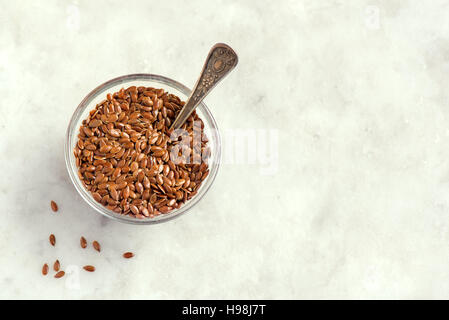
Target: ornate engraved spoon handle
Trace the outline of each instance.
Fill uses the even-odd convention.
[[[170,129],[177,129],[181,127],[196,107],[220,81],[237,65],[238,61],[237,55],[232,48],[227,45],[219,42],[212,47],[207,57],[203,68],[199,78],[188,99],[173,123]]]

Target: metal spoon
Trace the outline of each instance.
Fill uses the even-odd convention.
[[[188,118],[193,111],[197,106],[209,93],[238,63],[238,57],[232,48],[225,44],[221,43],[217,43],[210,50],[199,78],[192,91],[187,101],[170,128],[170,130],[180,128]]]

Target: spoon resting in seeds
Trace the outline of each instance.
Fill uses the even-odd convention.
[[[210,50],[198,79],[188,99],[170,128],[170,130],[178,129],[183,125],[190,115],[198,105],[227,74],[234,69],[238,62],[238,57],[234,50],[229,46],[223,43],[216,43]]]

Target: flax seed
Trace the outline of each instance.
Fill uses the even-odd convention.
[[[57,212],[58,210],[58,205],[55,203],[57,202],[51,201],[51,207],[52,211]]]
[[[45,263],[42,268],[42,273],[44,276],[48,274],[48,270],[49,268],[47,263]]]
[[[49,237],[49,241],[52,246],[55,246],[56,242],[56,239],[54,235],[52,233]]]
[[[60,268],[60,264],[59,260],[56,260],[54,263],[53,267],[54,271],[59,271]]]
[[[89,272],[93,272],[95,271],[95,267],[90,265],[87,265],[83,267],[83,269]]]
[[[125,252],[123,255],[124,258],[128,259],[134,257],[134,254],[131,252]]]
[[[94,249],[98,251],[99,252],[101,251],[101,247],[98,241],[93,241],[92,246],[93,244]]]
[[[80,245],[83,249],[87,247],[87,243],[86,239],[82,236],[80,239]]]

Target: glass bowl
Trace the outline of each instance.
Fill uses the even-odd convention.
[[[70,178],[81,197],[94,209],[105,216],[121,222],[143,225],[159,223],[173,219],[190,210],[200,201],[210,188],[214,181],[218,170],[221,157],[221,138],[214,118],[204,102],[200,103],[196,109],[197,113],[204,123],[204,132],[209,140],[208,144],[211,151],[209,161],[209,167],[210,173],[202,183],[196,195],[185,203],[179,209],[174,209],[166,214],[161,214],[152,218],[148,218],[140,219],[120,214],[108,209],[94,199],[90,193],[84,186],[78,176],[78,169],[76,165],[76,161],[73,151],[77,142],[79,130],[83,120],[87,118],[90,111],[94,109],[96,105],[105,99],[107,93],[113,93],[119,91],[122,87],[126,88],[130,86],[144,86],[148,87],[161,88],[170,93],[178,96],[181,100],[186,101],[190,94],[191,90],[182,84],[169,78],[158,75],[148,74],[131,74],[112,79],[99,86],[89,93],[81,102],[72,116],[66,133],[65,150],[65,159],[67,168]]]

